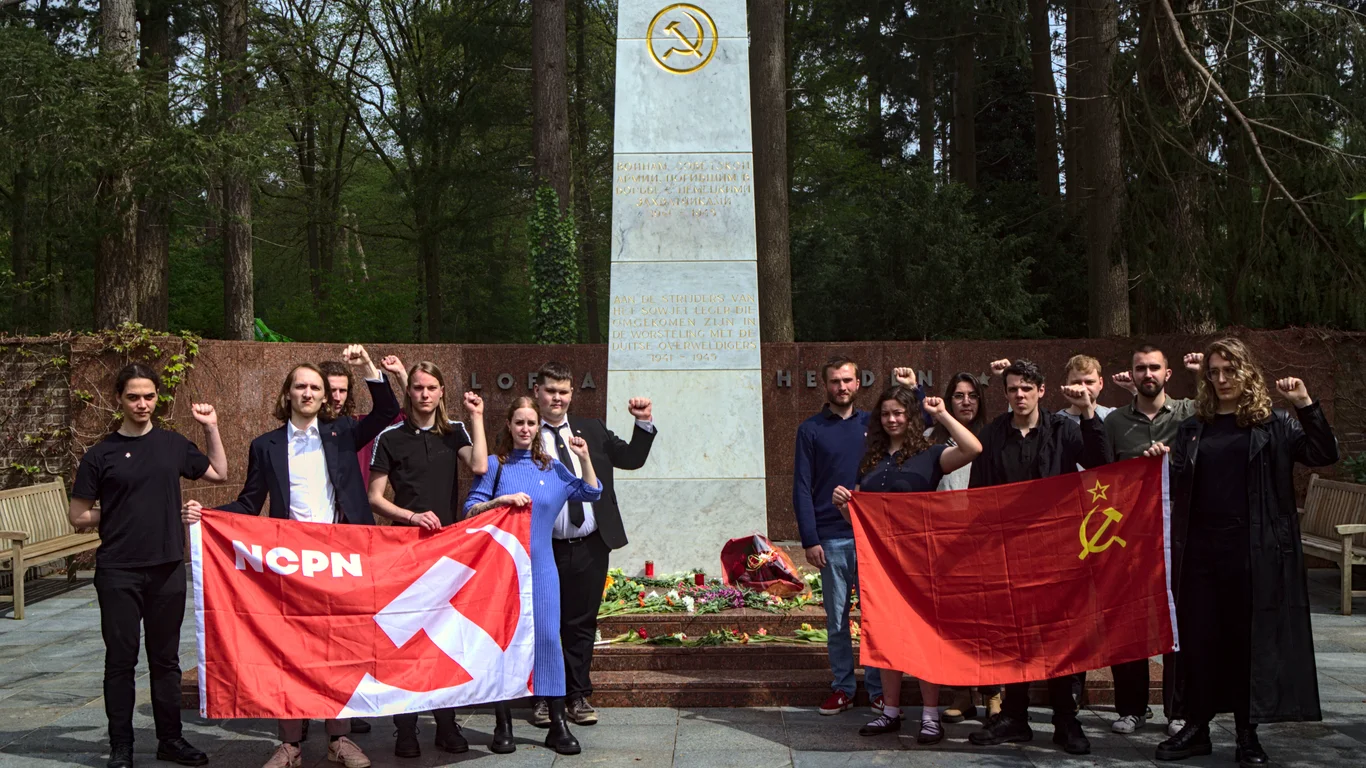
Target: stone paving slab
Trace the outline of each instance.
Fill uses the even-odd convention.
[[[741,709],[671,708],[616,708],[600,710],[601,724],[573,729],[585,748],[580,756],[559,756],[541,745],[546,731],[525,724],[526,710],[514,710],[517,753],[495,757],[487,751],[494,719],[488,709],[466,710],[459,715],[473,748],[461,756],[437,752],[430,742],[435,728],[428,717],[421,722],[424,754],[416,761],[392,756],[393,730],[388,718],[372,718],[373,733],[354,737],[379,768],[419,768],[471,764],[501,768],[545,768],[667,766],[695,768],[842,768],[846,766],[898,766],[904,768],[1070,768],[1074,766],[1154,766],[1153,749],[1164,737],[1165,719],[1159,706],[1154,721],[1131,736],[1114,734],[1108,729],[1116,714],[1107,706],[1083,711],[1080,720],[1094,748],[1091,756],[1071,757],[1052,744],[1048,711],[1032,709],[1033,742],[982,749],[966,741],[976,722],[946,725],[946,740],[928,748],[915,743],[919,711],[910,707],[904,733],[865,739],[856,730],[873,715],[866,707],[827,718],[807,707]],[[87,582],[29,605],[29,618],[19,623],[0,613],[0,768],[47,768],[105,765],[107,740],[102,688],[103,652],[93,587]],[[1260,731],[1277,766],[1366,766],[1366,617],[1336,615],[1336,571],[1311,571],[1311,594],[1324,723],[1271,724]],[[268,758],[276,745],[273,720],[208,721],[187,710],[183,715],[186,737],[211,755],[211,765],[221,768],[256,768]],[[139,765],[151,764],[155,748],[146,663],[138,665],[135,725]],[[1194,768],[1232,765],[1233,723],[1226,715],[1213,723],[1214,755],[1180,763]],[[304,747],[304,765],[313,768],[329,766],[320,722]],[[195,663],[191,604],[182,636],[182,664],[188,668]]]

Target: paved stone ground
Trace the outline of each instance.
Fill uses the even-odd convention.
[[[539,745],[544,732],[521,723],[516,728],[520,748],[514,755],[492,756],[486,749],[492,726],[492,714],[475,711],[462,717],[473,748],[460,757],[438,754],[430,745],[431,721],[423,723],[424,756],[416,761],[392,757],[392,729],[376,718],[372,734],[355,737],[379,767],[400,766],[422,767],[470,763],[507,768],[530,766],[671,766],[678,768],[815,768],[829,766],[982,766],[991,768],[1089,766],[1149,766],[1165,720],[1159,710],[1154,723],[1127,738],[1109,732],[1114,713],[1107,707],[1083,712],[1083,725],[1093,744],[1093,754],[1078,759],[1051,745],[1047,711],[1033,710],[1035,740],[1031,744],[979,749],[966,743],[973,723],[947,726],[948,738],[932,749],[916,746],[913,729],[904,737],[860,738],[856,729],[871,716],[866,709],[823,718],[812,709],[604,709],[600,725],[574,729],[586,749],[581,756],[561,757]],[[107,745],[101,688],[103,655],[94,590],[86,579],[69,588],[63,580],[46,580],[30,589],[36,598],[22,623],[0,613],[0,767],[104,766]],[[1366,766],[1366,615],[1347,617],[1336,615],[1336,571],[1311,571],[1315,637],[1325,722],[1265,726],[1262,740],[1279,766]],[[186,737],[211,755],[211,765],[227,768],[260,766],[273,749],[274,722],[258,720],[210,722],[186,711]],[[154,744],[145,661],[139,666],[137,728],[139,765],[153,765]],[[1232,765],[1232,721],[1225,716],[1217,721],[1215,755],[1183,762],[1190,767]],[[315,726],[313,739],[305,743],[305,766],[328,766],[322,729]],[[193,620],[185,623],[182,665],[194,665]]]

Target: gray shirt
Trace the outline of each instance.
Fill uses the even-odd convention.
[[[1156,441],[1169,445],[1175,437],[1180,424],[1195,414],[1195,400],[1167,398],[1152,420],[1137,410],[1134,402],[1116,409],[1104,424],[1107,435],[1107,443],[1112,462],[1139,457]]]

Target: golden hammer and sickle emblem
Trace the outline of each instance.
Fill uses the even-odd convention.
[[[647,30],[646,41],[651,56],[660,67],[674,74],[687,74],[696,71],[707,65],[716,52],[717,40],[715,23],[708,13],[697,6],[685,3],[676,3],[666,7],[655,15]]]
[[[1082,547],[1079,559],[1085,559],[1089,553],[1098,553],[1104,551],[1116,543],[1123,548],[1126,544],[1125,540],[1113,534],[1102,544],[1097,544],[1112,522],[1117,523],[1121,521],[1123,517],[1122,513],[1111,507],[1101,510],[1096,506],[1085,516],[1079,530],[1079,535]],[[1088,525],[1093,514],[1100,510],[1106,518],[1094,535],[1088,537]]]

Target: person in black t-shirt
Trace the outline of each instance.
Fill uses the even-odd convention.
[[[449,419],[444,401],[444,375],[434,363],[422,360],[408,371],[402,422],[388,427],[374,442],[368,493],[372,510],[400,525],[417,526],[430,531],[455,523],[459,507],[458,462],[463,460],[473,473],[480,476],[488,470],[488,454],[484,431],[482,399],[475,392],[465,392],[463,401],[470,426]],[[456,722],[454,708],[443,708],[432,712],[437,725],[435,746],[450,753],[468,752],[468,743]],[[395,715],[393,719],[396,729],[395,755],[399,757],[420,757],[417,729],[418,713]],[[391,503],[384,495],[388,485],[393,484],[394,499]]]
[[[927,397],[917,404],[915,389],[897,384],[881,393],[868,428],[865,453],[860,463],[856,490],[878,493],[922,493],[936,490],[943,476],[970,464],[981,452],[981,445],[974,433],[952,416],[940,397]],[[882,673],[884,705],[878,717],[861,728],[860,735],[875,736],[900,731],[903,721],[900,708],[901,671],[884,669]],[[933,744],[942,741],[944,735],[938,709],[939,685],[921,679],[922,715],[918,743]],[[953,439],[953,445],[933,444],[922,430],[919,413],[922,409]],[[847,519],[851,491],[840,484],[833,491],[832,502]]]
[[[192,417],[203,426],[207,456],[184,436],[153,426],[160,384],[159,376],[148,367],[132,363],[118,373],[115,389],[122,417],[120,428],[86,451],[80,462],[70,499],[69,520],[77,528],[97,527],[102,541],[96,553],[95,585],[101,613],[101,629],[106,648],[103,688],[111,748],[108,768],[131,768],[133,762],[134,670],[138,660],[140,631],[145,627],[158,758],[194,767],[208,763],[207,756],[183,739],[180,712],[179,642],[186,596],[180,477],[220,483],[227,479],[227,462],[213,405],[194,404]]]

